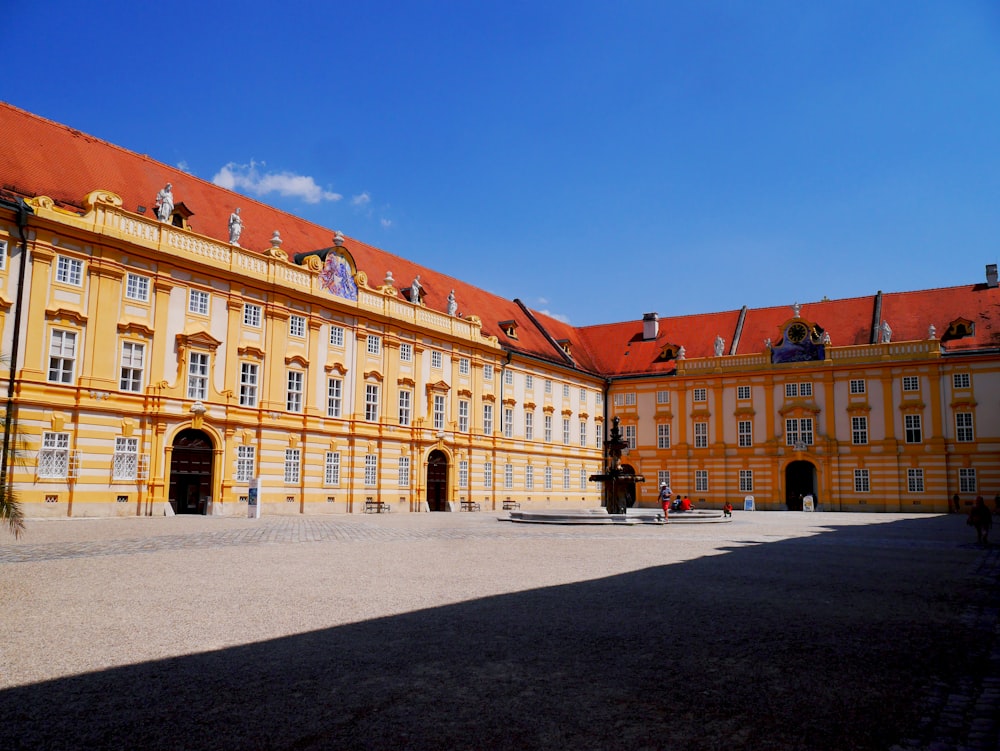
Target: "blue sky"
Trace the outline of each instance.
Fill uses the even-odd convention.
[[[0,99],[224,185],[301,216],[578,325],[628,320],[653,310],[667,316],[980,282],[1000,245],[1000,3],[984,1],[746,2],[439,1],[146,3],[57,1],[13,4],[4,11],[5,74]]]

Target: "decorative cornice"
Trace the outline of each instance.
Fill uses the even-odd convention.
[[[88,319],[87,315],[81,311],[64,308],[56,308],[54,309],[46,309],[46,315],[51,318],[56,319],[69,319],[74,320],[80,324],[84,324]]]
[[[127,319],[123,319],[117,323],[117,328],[120,333],[129,333],[129,332],[142,334],[151,337],[154,333],[154,329],[146,322]]]

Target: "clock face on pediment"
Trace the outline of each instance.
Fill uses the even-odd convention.
[[[789,341],[797,344],[803,341],[808,335],[808,330],[804,324],[800,323],[795,323],[788,327],[786,331],[786,335]]]

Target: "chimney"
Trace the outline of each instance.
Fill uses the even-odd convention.
[[[998,285],[998,269],[997,264],[986,264],[986,272],[987,288],[996,288]]]
[[[658,314],[654,312],[650,313],[645,313],[643,316],[643,340],[645,341],[657,339],[658,334]]]

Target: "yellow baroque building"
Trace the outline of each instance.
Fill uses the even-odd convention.
[[[711,508],[753,496],[758,509],[799,508],[806,495],[828,510],[945,511],[956,493],[962,504],[1000,492],[1000,294],[993,264],[984,281],[965,286],[678,317],[647,313],[627,322],[575,328],[463,282],[12,106],[0,103],[0,306],[6,419],[4,473],[30,516],[94,516],[181,513],[247,515],[254,487],[264,514],[395,512],[597,506],[602,492],[588,477],[602,469],[602,440],[617,416],[630,449],[625,461],[647,480],[630,490],[637,505],[653,506],[661,482]]]

